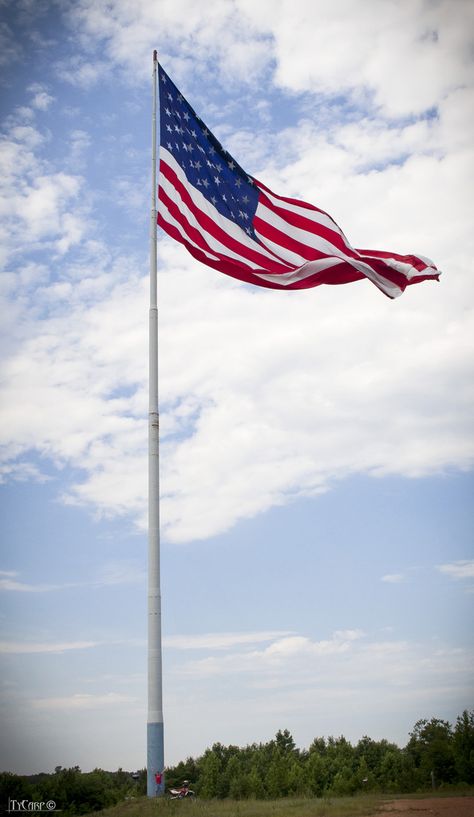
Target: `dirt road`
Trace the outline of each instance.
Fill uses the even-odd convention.
[[[417,799],[405,799],[389,801],[375,817],[474,817],[474,797],[468,796],[464,797],[456,797]]]

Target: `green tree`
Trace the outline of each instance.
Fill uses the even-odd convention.
[[[200,764],[199,787],[199,792],[201,796],[207,799],[211,799],[217,796],[219,780],[221,773],[221,762],[217,753],[212,750],[207,750],[204,755]]]
[[[425,786],[429,784],[432,773],[437,784],[444,782],[452,782],[455,778],[454,746],[452,729],[450,723],[433,717],[430,721],[423,719],[418,721],[415,725],[406,748],[407,752],[412,758],[417,771],[420,785]]]
[[[464,710],[461,716],[458,716],[454,731],[453,743],[454,759],[458,780],[470,784],[474,783],[474,711],[470,711]]]
[[[265,796],[265,789],[261,774],[259,772],[256,766],[253,766],[250,771],[248,775],[248,790],[249,796],[258,799],[263,799]]]

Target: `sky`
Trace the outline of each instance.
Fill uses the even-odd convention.
[[[429,256],[442,272],[440,282],[422,282],[392,302],[367,281],[290,293],[250,287],[200,264],[160,231],[158,236],[165,763],[199,755],[216,741],[241,745],[268,740],[286,727],[302,749],[318,736],[385,738],[404,746],[417,719],[436,717],[451,721],[474,704],[472,618],[474,594],[472,372],[473,56],[474,6],[467,0],[210,0],[205,4],[182,0],[0,0],[1,121],[1,382],[0,769],[29,774],[65,766],[139,769],[146,764],[147,361],[152,51],[157,47],[162,64],[196,111],[243,167],[279,194],[303,199],[331,213],[354,246]]]

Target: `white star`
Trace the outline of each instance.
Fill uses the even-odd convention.
[[[206,178],[202,180],[202,183],[205,188],[207,188],[209,185],[209,183],[207,179]]]
[[[171,102],[173,99],[173,97],[171,93],[169,93],[168,92],[167,97]]]
[[[168,132],[172,132],[172,127],[168,124],[167,123],[166,128]]]
[[[161,74],[161,81],[164,83],[166,83],[167,80],[164,74]]]
[[[198,171],[200,170],[202,165],[200,161],[198,160],[197,160],[194,165],[195,167]]]
[[[215,206],[217,202],[217,200],[214,196],[212,198],[211,196],[211,201]]]
[[[215,177],[214,178],[214,182],[218,187],[221,182],[218,176],[217,176]]]
[[[242,200],[246,205],[250,200],[249,198],[246,194],[242,199]]]
[[[240,178],[237,178],[236,182],[235,183],[235,184],[239,189],[242,184],[242,182]]]
[[[231,171],[233,171],[235,167],[235,163],[231,160],[232,161],[228,162],[228,166]]]
[[[190,118],[189,114],[186,111],[183,115],[183,119],[184,118],[186,122],[188,122]]]
[[[171,110],[170,112],[169,108],[165,108],[165,113],[169,116],[171,116]]]

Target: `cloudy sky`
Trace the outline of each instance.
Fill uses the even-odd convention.
[[[393,302],[368,282],[285,293],[249,287],[201,266],[163,234],[159,234],[160,406],[162,421],[162,567],[166,762],[198,754],[215,741],[240,744],[267,739],[287,727],[301,748],[320,735],[385,737],[404,745],[418,717],[453,718],[472,704],[474,554],[472,547],[472,312],[473,52],[474,8],[468,0],[220,0],[198,3],[191,0],[2,0],[0,38],[2,115],[1,168],[1,406],[2,542],[0,578],[2,768],[28,773],[67,765],[137,768],[145,766],[147,348],[151,61],[154,47],[167,71],[202,118],[244,168],[280,194],[309,200],[333,215],[354,246],[427,255],[444,271],[440,280],[411,287]]]

